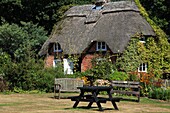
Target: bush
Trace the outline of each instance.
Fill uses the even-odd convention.
[[[18,88],[24,91],[34,90],[38,90],[47,92],[51,92],[53,90],[54,78],[59,78],[64,76],[63,70],[62,66],[59,66],[55,68],[44,68],[44,61],[35,59],[31,58],[33,59],[29,59],[27,62],[23,61],[17,63],[13,62],[8,63],[4,65],[3,66],[3,70],[4,76],[3,74],[4,79],[7,83],[9,88],[9,90],[14,91],[14,89]]]
[[[150,98],[155,99],[166,100],[170,100],[170,89],[166,89],[154,87],[154,89],[153,87],[151,91],[149,91],[148,96]]]
[[[126,72],[121,72],[115,71],[115,72],[111,74],[109,79],[112,80],[122,80],[123,81],[128,80],[128,74],[124,73]]]
[[[4,81],[2,76],[0,74],[0,92],[2,92],[6,89],[6,85],[5,81]]]

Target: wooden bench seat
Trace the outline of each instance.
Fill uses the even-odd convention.
[[[111,100],[108,98],[102,97],[98,97],[99,99],[103,99],[107,101],[110,101],[121,102],[119,101],[123,98],[119,97],[112,97],[112,99]]]
[[[122,94],[130,96],[136,96],[137,98],[137,100],[131,99],[125,99],[124,97],[124,100],[131,100],[135,101],[140,102],[140,82],[132,81],[111,81],[111,85],[113,88],[111,92],[113,95],[113,93],[116,94]]]
[[[82,87],[84,85],[84,81],[82,80],[81,80],[74,78],[55,78],[54,85],[54,96],[55,98],[58,97],[58,98],[59,100],[61,96],[60,95],[61,92],[80,92],[80,90],[76,88],[78,87]],[[58,96],[57,95],[56,97],[56,93],[58,93]]]
[[[123,98],[115,97],[110,100],[109,98],[102,97],[98,97],[98,101],[101,103],[106,103],[108,101],[113,101],[118,102]],[[93,97],[91,96],[93,95],[86,95],[82,97],[81,97],[80,101],[85,102],[95,102]],[[70,101],[77,101],[79,98],[79,96],[71,96],[67,98],[70,99],[72,100]]]

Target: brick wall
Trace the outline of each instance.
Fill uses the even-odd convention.
[[[54,55],[50,55],[46,57],[45,62],[45,67],[52,67],[53,65]]]
[[[93,54],[88,54],[83,57],[82,58],[81,68],[81,72],[87,71],[86,70],[91,68],[92,67],[91,60],[96,56]]]

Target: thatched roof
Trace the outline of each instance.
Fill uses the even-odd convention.
[[[112,2],[106,3],[102,9],[98,10],[99,9],[94,9],[94,5],[75,6],[71,8],[65,13],[66,17],[59,23],[56,26],[51,36],[44,44],[39,54],[42,55],[47,54],[49,44],[59,42],[65,54],[73,54],[82,53],[88,46],[92,41],[105,41],[106,43],[112,51],[114,53],[121,52],[124,50],[128,43],[131,37],[138,32],[144,34],[142,35],[155,36],[155,34],[153,30],[146,20],[140,15],[139,10],[135,4],[134,2],[128,1],[121,1],[119,2]]]

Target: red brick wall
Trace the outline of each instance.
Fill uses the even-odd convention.
[[[50,55],[46,57],[45,62],[45,67],[52,67],[53,65],[54,55]]]
[[[91,68],[92,67],[91,60],[96,56],[93,54],[88,54],[83,57],[82,58],[81,68],[81,72],[87,71],[86,70]]]

